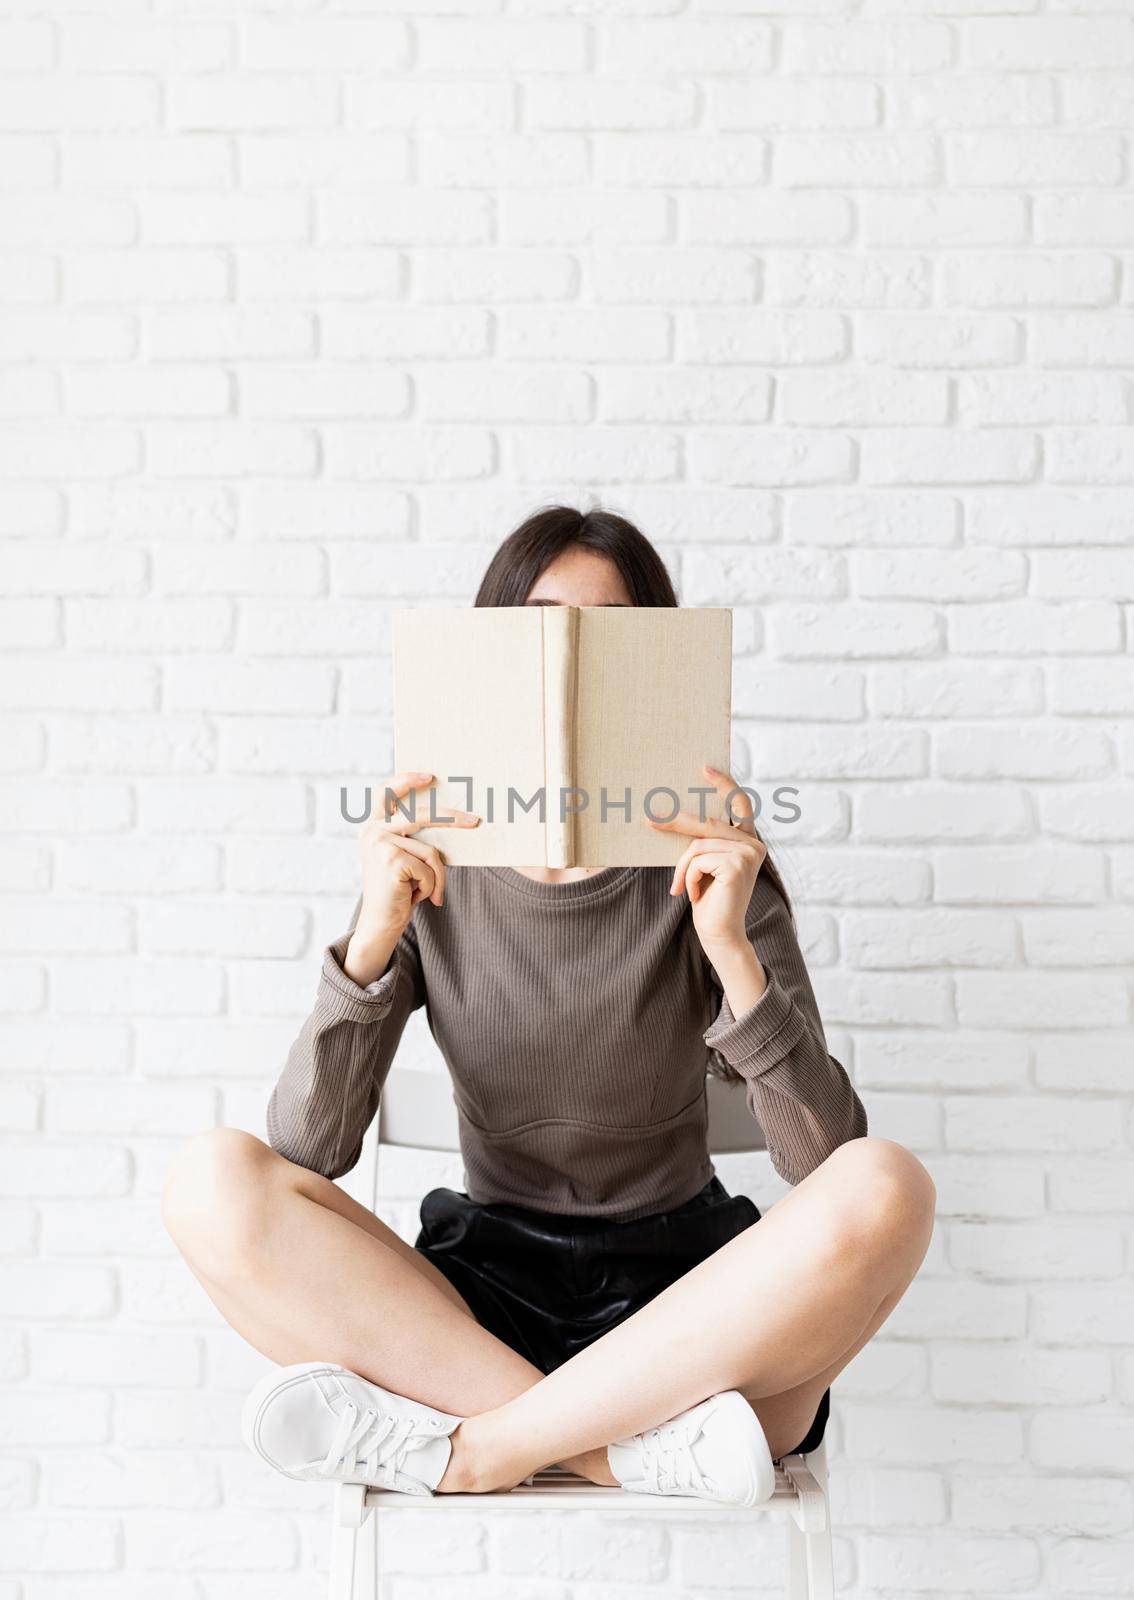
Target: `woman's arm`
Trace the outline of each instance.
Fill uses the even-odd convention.
[[[797,1184],[844,1142],[867,1134],[867,1114],[844,1068],[828,1051],[815,997],[787,906],[770,879],[758,875],[745,924],[745,943],[724,943],[706,955],[711,984],[720,995],[720,1012],[704,1036],[706,1044],[745,1081],[748,1107],[764,1130],[773,1167],[788,1183]]]
[[[756,832],[750,800],[729,775],[707,766],[703,769],[726,804],[729,821],[697,818],[685,813],[653,827],[692,839],[675,866],[671,893],[687,892],[710,983],[721,995],[719,1014],[704,1035],[705,1043],[746,1082],[748,1108],[764,1129],[774,1169],[792,1185],[802,1180],[842,1143],[867,1133],[866,1113],[843,1067],[829,1054],[812,988],[785,899],[762,867],[768,851]]]
[[[399,937],[384,973],[362,988],[348,976],[343,966],[362,902],[358,902],[349,931],[324,949],[315,1003],[292,1046],[267,1108],[267,1129],[270,1146],[290,1160],[334,1180],[355,1166],[360,1156],[364,1136],[378,1109],[381,1093],[407,1018],[425,999],[416,940],[411,923]]]
[[[431,773],[399,773],[384,783],[381,802],[360,828],[359,843],[363,886],[348,932],[324,950],[315,1006],[292,1046],[268,1106],[267,1125],[270,1145],[287,1158],[332,1179],[350,1170],[359,1158],[363,1137],[377,1111],[381,1092],[408,1015],[426,999],[419,955],[411,920],[414,908],[426,899],[439,907],[444,904],[445,868],[440,851],[414,837],[431,819],[417,819],[416,794],[433,786]],[[445,826],[476,826],[479,817],[456,810]],[[414,794],[412,816],[403,815],[398,802]]]

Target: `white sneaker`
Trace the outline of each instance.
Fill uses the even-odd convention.
[[[432,1495],[448,1464],[452,1448],[449,1437],[463,1419],[391,1393],[343,1367],[326,1363],[302,1363],[281,1367],[265,1375],[250,1392],[242,1410],[242,1436],[250,1450],[278,1472],[295,1479],[356,1483],[421,1495]]]
[[[716,1394],[665,1423],[609,1445],[606,1453],[613,1474],[626,1490],[643,1493],[698,1497],[730,1505],[751,1506],[771,1498],[775,1487],[775,1471],[766,1437],[753,1409],[738,1391],[730,1390]]]

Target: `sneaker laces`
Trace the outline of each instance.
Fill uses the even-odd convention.
[[[321,1464],[321,1472],[333,1477],[362,1470],[369,1485],[393,1487],[398,1474],[402,1472],[411,1437],[416,1426],[414,1417],[398,1418],[363,1407],[348,1399],[344,1404],[328,1451]]]
[[[693,1440],[700,1431],[699,1425],[692,1435],[675,1423],[646,1429],[640,1436],[643,1473],[649,1492],[657,1494],[686,1493],[708,1494],[708,1485],[698,1466],[692,1451]]]

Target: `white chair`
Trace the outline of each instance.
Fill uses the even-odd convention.
[[[833,1566],[825,1447],[823,1443],[810,1453],[789,1455],[777,1464],[774,1498],[754,1508],[718,1508],[694,1498],[650,1496],[597,1485],[555,1467],[540,1471],[514,1489],[471,1497],[446,1495],[424,1498],[356,1485],[336,1486],[329,1600],[379,1600],[380,1528],[392,1514],[413,1515],[423,1519],[457,1510],[467,1516],[472,1511],[582,1509],[667,1517],[785,1515],[787,1543],[787,1600],[833,1600]],[[371,1205],[377,1205],[378,1156],[382,1145],[448,1152],[459,1150],[456,1111],[446,1076],[395,1068],[384,1087],[376,1138],[369,1140],[365,1163],[352,1188],[369,1187]],[[715,1154],[764,1150],[763,1132],[746,1109],[743,1088],[710,1076],[707,1080],[710,1149]]]

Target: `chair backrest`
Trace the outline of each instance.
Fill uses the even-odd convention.
[[[448,1152],[459,1151],[458,1119],[448,1076],[443,1073],[394,1068],[383,1089],[378,1122],[378,1144]],[[708,1141],[712,1154],[756,1152],[767,1149],[763,1130],[747,1109],[745,1086],[708,1075],[706,1082],[709,1118]]]

